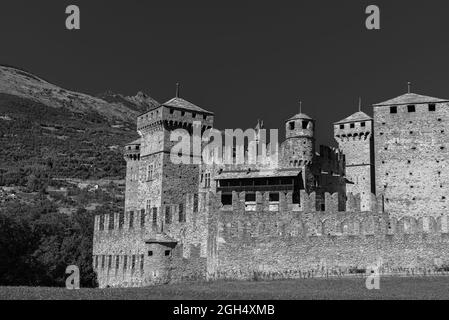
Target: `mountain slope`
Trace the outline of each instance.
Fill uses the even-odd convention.
[[[85,94],[66,90],[50,83],[30,73],[16,68],[4,66],[0,66],[0,93],[4,93],[31,100],[55,108],[65,108],[76,113],[97,113],[101,116],[111,121],[127,121],[134,122],[137,116],[149,108],[151,108],[158,104],[155,100],[145,96],[140,92],[137,97],[130,98],[110,93],[104,97],[110,98],[116,96],[121,98],[114,101],[111,99],[105,100],[100,97],[95,97]]]
[[[89,179],[114,178],[124,178],[125,166],[120,147],[137,137],[135,127],[137,115],[158,105],[157,101],[141,93],[132,98],[109,92],[96,97],[63,89],[27,72],[12,67],[0,66],[0,184],[23,184],[29,174],[37,172],[48,177]]]

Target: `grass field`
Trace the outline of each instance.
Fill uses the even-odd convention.
[[[4,287],[0,287],[0,299],[57,299],[83,299],[92,300],[96,299],[107,300],[114,299],[143,300],[166,299],[205,300],[207,299],[222,300],[258,299],[262,300],[279,299],[449,299],[449,277],[424,277],[420,278],[386,277],[381,279],[380,290],[367,290],[365,286],[365,279],[321,279],[289,280],[262,282],[248,282],[224,281],[205,283],[194,283],[170,285],[142,288],[118,289],[84,289],[73,291],[61,288]]]

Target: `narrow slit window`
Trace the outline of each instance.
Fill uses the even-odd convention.
[[[134,227],[134,212],[132,211],[130,211],[129,216],[129,229],[133,229]]]

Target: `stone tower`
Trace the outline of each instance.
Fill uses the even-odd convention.
[[[378,194],[383,194],[385,199],[385,210],[396,217],[412,216],[418,218],[425,214],[437,217],[446,214],[449,208],[449,173],[447,169],[449,160],[449,99],[442,99],[408,92],[396,98],[374,105],[375,150],[376,188]]]
[[[154,211],[154,208],[160,208],[167,204],[183,203],[185,194],[198,192],[199,165],[194,163],[192,135],[195,127],[197,132],[202,132],[213,125],[213,114],[179,97],[175,97],[167,102],[140,115],[137,120],[137,129],[141,139],[126,146],[127,152],[127,183],[125,211],[144,211],[149,215],[151,210],[151,219],[162,223],[161,214]],[[179,134],[176,141],[171,141],[171,134],[178,129],[182,129],[181,133],[189,140],[190,155],[186,155],[187,161],[180,163],[173,163],[171,156],[172,149],[180,140]]]
[[[281,155],[279,163],[282,168],[297,168],[301,169],[302,180],[301,184],[306,191],[311,192],[310,187],[314,185],[314,175],[310,170],[310,166],[313,161],[315,153],[315,135],[314,137],[315,121],[310,117],[303,113],[299,113],[286,121],[286,140],[281,145]]]
[[[345,156],[346,164],[346,177],[347,181],[346,188],[346,193],[360,194],[361,200],[361,207],[362,211],[367,211],[371,210],[371,194],[375,193],[374,164],[373,119],[364,112],[360,111],[347,118],[334,124],[334,139],[338,142],[339,148]]]
[[[283,156],[284,160],[283,162],[286,167],[301,167],[310,164],[313,159],[315,151],[315,135],[314,137],[315,121],[306,114],[300,113],[286,121],[286,140],[284,143]]]

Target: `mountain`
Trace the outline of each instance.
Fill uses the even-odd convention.
[[[159,105],[157,101],[140,91],[134,98],[108,92],[96,96],[70,91],[57,86],[33,74],[17,68],[8,66],[0,66],[0,185],[23,184],[31,173],[53,178],[77,178],[82,179],[123,178],[125,173],[125,164],[122,154],[122,146],[138,137],[136,133],[136,118],[140,114]]]

